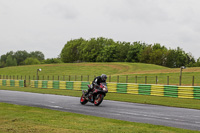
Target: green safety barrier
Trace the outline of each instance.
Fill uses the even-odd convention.
[[[124,83],[115,83],[109,82],[107,83],[108,91],[111,92],[120,93],[137,94],[144,95],[163,96],[168,97],[185,98],[200,99],[200,86],[184,86],[166,85],[162,85],[144,84]],[[87,85],[90,84],[91,84],[91,82],[81,81],[49,81],[35,80],[31,80],[31,87],[40,88],[48,88],[59,89],[78,90],[86,90],[88,89]],[[3,84],[7,83],[5,81],[3,82],[2,80],[2,84]],[[1,82],[0,84],[1,86]]]
[[[0,86],[4,86],[13,87],[24,87],[24,80],[14,80],[4,79],[0,79]]]

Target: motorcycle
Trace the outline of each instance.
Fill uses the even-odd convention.
[[[89,98],[84,97],[86,96],[84,95],[88,92],[86,91],[82,91],[83,94],[82,95],[80,99],[80,103],[83,105],[85,105],[88,101],[92,103],[94,103],[95,106],[97,106],[101,104],[103,100],[106,95],[106,94],[108,91],[106,84],[107,83],[100,83],[100,86],[99,87],[95,86],[94,85],[94,89],[89,93],[87,97]],[[88,88],[90,88],[90,85],[88,85]]]

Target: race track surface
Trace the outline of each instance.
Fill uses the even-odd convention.
[[[80,98],[76,97],[45,94],[22,92],[14,91],[0,90],[0,102],[10,103],[14,104],[45,108],[63,111],[76,113],[89,115],[109,118],[122,120],[134,122],[146,123],[158,125],[162,125],[172,127],[195,130],[200,130],[200,110],[181,108],[170,107],[153,105],[142,104],[123,102],[104,100],[100,106],[95,106],[89,102],[85,105],[80,105]]]

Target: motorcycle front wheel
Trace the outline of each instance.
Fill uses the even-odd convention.
[[[89,101],[85,99],[84,94],[83,94],[80,99],[80,103],[83,105],[87,103]]]
[[[103,100],[104,96],[103,94],[99,94],[95,97],[94,104],[95,106],[99,106]]]

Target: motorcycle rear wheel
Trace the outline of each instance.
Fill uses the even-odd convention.
[[[103,100],[104,99],[104,95],[103,94],[99,94],[95,97],[94,104],[95,106],[99,106]]]
[[[80,99],[80,103],[83,105],[84,105],[89,101],[85,99],[84,94],[83,94]]]

